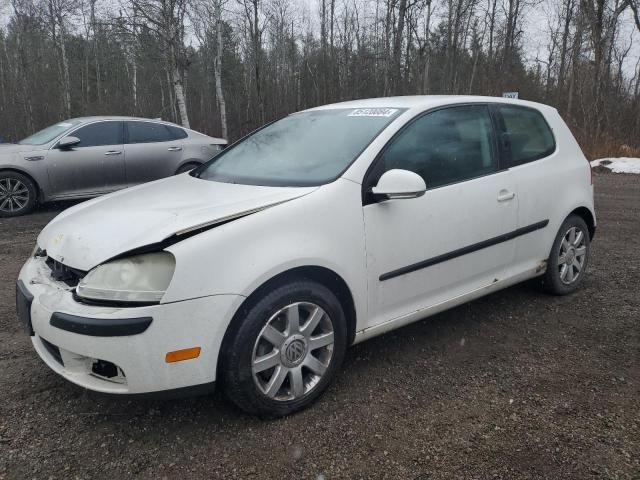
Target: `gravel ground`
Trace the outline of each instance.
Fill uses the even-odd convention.
[[[467,478],[586,479],[617,478],[640,479],[640,175],[597,174],[596,188],[599,223],[589,274],[580,292],[564,298],[544,295],[531,283],[517,286],[351,348],[340,377],[314,407],[292,417],[267,422],[242,415],[219,396],[161,402],[114,400],[88,393],[62,380],[40,362],[14,316],[14,282],[21,265],[33,246],[37,233],[62,207],[49,207],[25,218],[0,220],[0,479],[29,478],[228,478],[363,478],[436,479]]]

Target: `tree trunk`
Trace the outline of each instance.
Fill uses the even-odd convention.
[[[221,0],[217,0],[216,9],[216,53],[214,63],[214,69],[216,96],[220,112],[221,131],[223,139],[228,139],[226,108],[225,98],[222,87],[222,57],[223,53],[222,34],[222,17]]]
[[[183,83],[178,68],[174,66],[172,73],[172,78],[174,89],[177,106],[180,117],[181,125],[187,128],[190,128],[189,120],[188,116],[186,103],[183,88]]]
[[[63,109],[65,115],[68,119],[71,115],[71,104],[70,81],[69,67],[65,42],[65,35],[64,22],[60,12],[56,11],[54,6],[50,3],[50,8],[53,24],[53,34],[54,42],[57,44],[60,56],[60,64],[61,74]],[[56,29],[58,33],[56,36]]]
[[[567,47],[570,30],[570,27],[573,16],[573,0],[566,0],[566,9],[564,13],[562,39],[561,43],[560,60],[557,87],[557,98],[556,103],[561,104],[562,93],[564,85],[564,81],[566,65]]]
[[[407,4],[407,0],[399,0],[398,17],[398,23],[394,38],[392,53],[392,65],[391,78],[393,91],[392,93],[397,95],[401,93],[400,83],[401,79],[401,51],[403,39],[405,21]]]

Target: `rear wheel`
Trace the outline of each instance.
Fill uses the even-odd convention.
[[[293,413],[312,404],[328,386],[342,363],[347,343],[346,319],[340,303],[332,292],[324,286],[309,280],[301,280],[281,285],[265,295],[246,310],[238,327],[231,332],[224,349],[223,373],[225,393],[231,401],[247,413],[271,417],[277,417]]]
[[[588,264],[590,249],[590,239],[588,227],[583,219],[576,215],[570,215],[563,223],[555,239],[548,262],[547,270],[544,279],[545,289],[550,293],[558,295],[565,295],[571,293],[577,289],[583,281]]]
[[[0,172],[0,217],[10,217],[23,215],[30,212],[36,204],[37,190],[33,182],[26,175],[11,171]]]

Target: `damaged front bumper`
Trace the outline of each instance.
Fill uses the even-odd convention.
[[[179,389],[208,384],[215,381],[217,363],[224,332],[244,297],[237,295],[215,295],[156,305],[135,307],[112,307],[85,305],[76,301],[69,286],[52,278],[50,269],[42,257],[31,257],[21,270],[16,291],[18,314],[30,336],[36,352],[51,369],[68,380],[87,389],[110,394],[139,394]],[[200,346],[200,354],[197,358],[173,363],[166,363],[166,353]]]

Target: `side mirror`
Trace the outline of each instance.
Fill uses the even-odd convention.
[[[393,169],[384,173],[380,178],[377,185],[371,189],[374,199],[379,200],[416,198],[422,196],[426,191],[426,185],[422,177],[415,173],[407,170]]]
[[[66,136],[61,139],[58,143],[56,147],[56,148],[61,149],[68,149],[79,144],[81,140],[79,138],[72,136]]]

